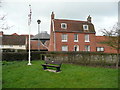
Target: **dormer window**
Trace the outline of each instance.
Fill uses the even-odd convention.
[[[83,29],[85,30],[88,30],[88,25],[83,25]]]
[[[65,23],[61,23],[61,28],[63,29],[67,29],[67,24]]]

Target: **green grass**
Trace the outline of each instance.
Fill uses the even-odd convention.
[[[4,64],[2,68],[3,73],[3,88],[118,88],[118,71],[117,69],[103,68],[88,67],[75,65],[69,64],[62,64],[62,68],[61,66],[62,71],[61,73],[57,73],[46,71],[43,70],[41,64],[44,62],[40,61],[32,61],[32,65],[30,66],[27,65],[27,61],[18,61],[20,62],[15,61],[13,62],[9,62]]]

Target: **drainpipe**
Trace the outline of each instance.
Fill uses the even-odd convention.
[[[53,28],[54,40],[54,51],[56,51],[56,36],[54,28],[54,20],[53,22],[54,18],[52,21]]]

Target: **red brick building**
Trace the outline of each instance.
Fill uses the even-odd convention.
[[[86,21],[69,20],[65,19],[55,19],[55,15],[52,11],[51,17],[50,40],[49,47],[49,51],[89,51],[94,52],[98,51],[108,53],[116,53],[117,51],[113,49],[112,48],[102,44],[97,43],[105,39],[105,36],[98,36],[94,35],[96,34],[94,26],[91,21],[91,19],[90,15],[88,16]]]

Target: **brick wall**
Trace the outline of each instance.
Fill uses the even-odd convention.
[[[56,32],[55,34],[56,38],[55,37],[55,42],[56,46],[55,44],[56,48],[55,46],[57,52],[58,51],[62,51],[61,47],[62,49],[62,45],[67,45],[68,47],[68,51],[74,51],[74,45],[78,45],[79,47],[79,51],[85,51],[85,45],[90,45],[90,50],[91,52],[95,52],[96,50],[95,38],[95,34],[88,34],[90,39],[90,42],[85,42],[85,33],[69,33],[65,32],[67,33]],[[68,35],[68,39],[67,42],[62,42],[62,34],[67,34]],[[78,42],[74,42],[74,34],[78,34]]]

